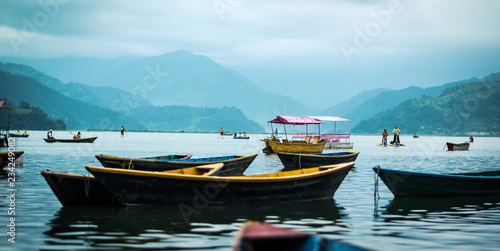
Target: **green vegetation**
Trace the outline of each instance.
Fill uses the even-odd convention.
[[[6,101],[10,109],[10,128],[11,132],[14,130],[48,130],[48,128],[55,130],[66,130],[66,126],[64,122],[60,119],[54,120],[49,118],[47,114],[43,110],[38,107],[31,107],[28,102],[21,101],[19,106],[17,107],[10,103],[4,98],[0,98],[0,100]],[[2,126],[7,126],[9,113],[8,109],[2,109],[0,112],[0,121],[2,121]]]
[[[385,129],[392,130],[397,124],[403,134],[411,134],[415,132],[423,134],[466,135],[472,132],[477,133],[496,135],[500,134],[500,112],[497,107],[500,107],[500,82],[483,82],[481,83],[472,83],[459,85],[446,89],[440,96],[436,97],[423,96],[418,99],[413,99],[407,100],[393,108],[377,114],[371,118],[360,122],[353,130],[353,133],[380,133]]]

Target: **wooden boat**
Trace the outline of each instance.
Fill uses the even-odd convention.
[[[247,222],[242,225],[235,238],[235,241],[233,245],[233,251],[247,251],[262,250],[285,251],[291,250],[298,251],[321,250],[321,251],[338,250],[349,250],[354,251],[366,249],[338,241],[331,240],[320,236],[287,228],[275,226],[268,223]]]
[[[396,197],[401,196],[456,196],[477,195],[500,194],[500,170],[496,171],[492,171],[471,173],[439,174],[413,172],[383,169],[375,166],[373,169]]]
[[[15,137],[26,138],[30,136],[27,134],[21,134],[9,133],[9,137]]]
[[[89,166],[85,168],[93,174],[116,199],[123,204],[180,204],[185,206],[180,210],[189,210],[193,204],[197,207],[211,203],[225,203],[229,202],[238,203],[267,202],[320,199],[325,198],[331,198],[354,164],[353,162],[338,165],[326,166],[274,173],[243,176],[234,176],[226,177],[160,172],[154,172]]]
[[[303,141],[290,141],[283,139],[280,143],[279,139],[273,138],[266,138],[265,140],[266,148],[268,153],[276,153],[280,152],[289,153],[309,153],[313,154],[322,153],[326,143],[326,140],[323,139],[316,142],[310,143]]]
[[[44,140],[48,143],[60,142],[63,143],[92,143],[98,138],[96,137],[88,137],[90,138],[72,139],[62,139],[48,138],[44,138]]]
[[[223,169],[220,174],[222,176],[243,175],[244,172],[257,156],[257,154],[251,154],[247,155],[236,155],[201,158],[180,158],[186,155],[171,155],[166,158],[157,157],[143,158],[136,158],[120,157],[104,155],[97,155],[95,156],[101,163],[104,167],[128,169],[148,171],[164,171],[184,168],[203,165],[207,165],[217,163],[223,163],[224,165]],[[169,159],[170,156],[174,156],[173,158]]]
[[[0,168],[4,168],[4,167],[8,166],[9,163],[14,163],[17,158],[24,154],[24,151],[14,151],[12,152],[0,152]],[[9,157],[9,153],[13,153],[10,155]]]
[[[448,151],[452,151],[467,150],[469,149],[470,143],[468,142],[456,144],[454,143],[447,142],[446,144],[448,149]]]
[[[56,172],[52,172],[48,170],[40,172],[46,180],[52,190],[62,205],[66,207],[71,206],[109,205],[113,204],[113,196],[93,177],[87,175]]]
[[[281,152],[277,154],[284,166],[289,169],[302,168],[306,168],[327,165],[331,165],[338,164],[355,161],[360,152],[358,151],[356,152],[340,152],[317,154],[307,154],[289,153],[285,153]]]
[[[233,136],[233,139],[249,139],[249,136],[243,137],[245,136]]]
[[[42,176],[44,177],[54,193],[63,206],[79,206],[102,205],[107,205],[120,204],[114,201],[113,196],[103,187],[101,183],[92,176],[59,172],[52,172],[48,170],[41,172]],[[197,175],[217,175],[222,164],[214,164],[216,165],[200,166],[169,171],[166,172],[175,173]]]
[[[289,141],[288,138],[280,140],[274,135],[263,140],[267,146],[263,150],[263,152],[270,153],[284,152],[293,153],[322,153],[326,143],[326,139],[321,139],[319,135],[314,136],[311,142],[311,136],[306,136],[304,137],[305,140],[293,140]],[[310,124],[315,124],[319,126],[322,123],[311,117],[298,117],[282,116],[278,116],[274,119],[267,122],[271,124],[271,130],[273,132],[272,124],[283,124],[285,133],[287,136],[285,125],[305,125],[307,131],[307,126]]]

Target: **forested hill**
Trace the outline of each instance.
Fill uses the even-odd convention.
[[[51,119],[43,110],[38,107],[31,106],[28,102],[22,101],[20,102],[19,107],[9,102],[8,99],[0,97],[0,100],[6,101],[10,109],[10,132],[15,133],[15,131],[20,130],[22,134],[26,130],[48,130],[48,128],[55,130],[66,130],[66,125],[63,120],[59,119],[55,120]],[[5,110],[0,110],[0,121],[5,122],[9,122],[9,111]],[[5,123],[1,125],[6,126]]]
[[[500,135],[500,129],[500,83],[497,78],[492,78],[493,82],[488,82],[472,83],[459,85],[446,89],[440,96],[436,97],[423,96],[422,98],[408,100],[389,110],[377,114],[371,118],[360,122],[352,131],[354,133],[380,133],[385,129],[392,130],[396,124],[400,129],[402,134],[411,134],[417,132],[421,134],[432,134],[463,135],[473,133],[484,133],[492,135]]]

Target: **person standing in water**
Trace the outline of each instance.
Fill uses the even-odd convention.
[[[398,129],[398,125],[397,127],[396,125],[393,131],[394,136],[393,143],[394,144],[398,146],[400,145],[400,138],[399,140],[400,130]]]
[[[121,136],[123,139],[124,135],[125,130],[123,126],[121,128]]]
[[[382,143],[385,147],[387,144],[387,139],[389,134],[385,128],[382,134]]]

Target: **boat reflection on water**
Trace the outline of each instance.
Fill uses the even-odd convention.
[[[191,242],[182,244],[187,248],[204,248],[218,246],[230,247],[240,224],[248,220],[273,223],[299,225],[304,228],[308,226],[320,229],[322,225],[330,227],[348,216],[343,208],[336,206],[335,200],[331,198],[322,200],[275,203],[225,204],[220,205],[209,204],[208,206],[190,211],[181,211],[178,205],[155,206],[119,207],[91,207],[69,208],[62,207],[48,224],[51,228],[43,234],[50,236],[46,240],[47,244],[55,245],[59,244],[70,249],[83,246],[104,247],[131,247],[140,243],[147,243],[155,248],[178,247],[179,237],[190,236]],[[202,240],[210,243],[202,245],[196,242]],[[171,242],[176,239],[177,244]],[[345,223],[341,227],[345,228]],[[177,238],[172,238],[173,234]]]
[[[485,196],[461,196],[439,197],[408,197],[394,198],[385,208],[381,215],[400,215],[398,216],[419,215],[425,217],[429,214],[435,215],[438,213],[446,214],[460,211],[460,214],[464,214],[464,209],[468,209],[476,211],[487,210],[493,208],[500,208],[500,195],[487,195]],[[414,219],[416,217],[410,217]]]
[[[405,245],[424,241],[428,249],[443,249],[442,244],[435,241],[436,235],[441,236],[454,235],[454,241],[453,245],[460,246],[464,246],[485,239],[490,241],[483,241],[481,248],[490,247],[496,249],[498,245],[497,237],[500,233],[500,219],[497,214],[500,210],[500,196],[497,195],[493,196],[469,196],[465,197],[461,196],[445,197],[410,197],[395,198],[374,217],[374,224],[372,230],[376,236],[381,236],[403,238],[407,240]]]

